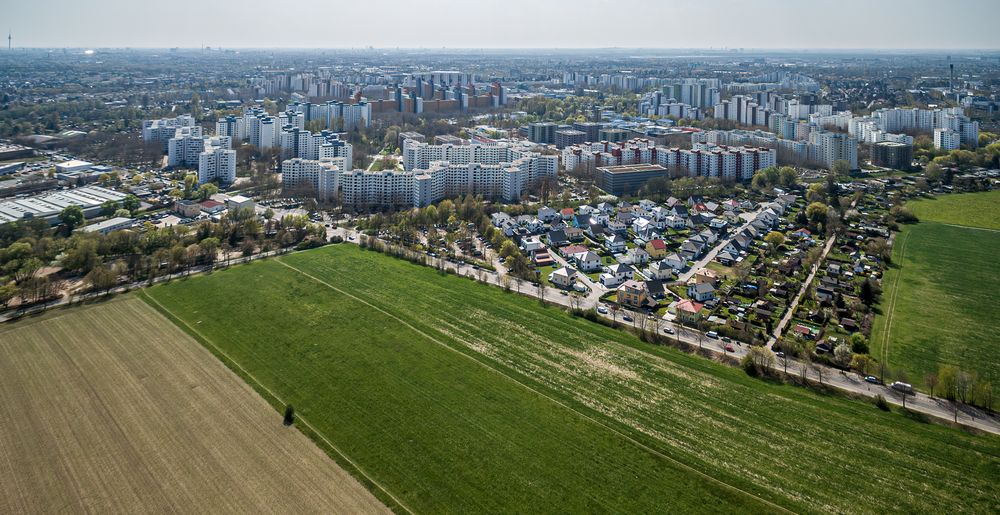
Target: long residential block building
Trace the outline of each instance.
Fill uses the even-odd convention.
[[[691,149],[657,146],[649,139],[634,139],[623,143],[600,142],[568,147],[562,151],[563,166],[568,170],[583,168],[597,169],[602,167],[632,165],[658,165],[676,175],[715,177],[737,180],[750,180],[756,171],[776,164],[776,151],[772,148],[740,146],[728,146],[705,142],[696,142]]]
[[[531,151],[532,146],[503,142],[486,145],[480,144],[450,144],[432,145],[407,139],[404,143],[404,171],[367,171],[350,169],[349,157],[341,156],[322,157],[318,159],[291,158],[282,162],[282,183],[287,190],[308,188],[315,189],[318,197],[328,200],[338,197],[344,205],[362,209],[372,208],[425,206],[446,198],[468,194],[509,202],[519,201],[528,189],[544,180],[555,180],[558,170],[558,155],[544,155]]]

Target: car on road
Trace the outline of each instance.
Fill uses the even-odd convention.
[[[897,391],[901,392],[905,394],[913,394],[914,392],[911,384],[905,383],[900,381],[896,381],[890,384],[890,388]]]
[[[598,306],[597,308],[597,312],[602,314],[606,314],[608,313],[608,309],[606,307],[602,306]]]
[[[622,317],[624,321],[631,322],[633,321],[633,318],[629,315],[626,314],[622,316]]]
[[[664,333],[669,334],[674,334],[675,332],[672,328],[668,327],[664,327],[663,330]]]
[[[864,380],[869,383],[874,384],[881,384],[881,380],[878,378],[874,376],[870,375],[864,377]]]
[[[732,342],[731,338],[727,337],[728,336],[724,336],[720,339],[724,342],[728,343]]]
[[[780,358],[784,358],[785,357],[785,353],[781,351],[779,351],[775,353],[776,357]]]
[[[725,346],[725,350],[729,352],[735,352],[735,348],[730,344],[726,344]]]
[[[709,338],[718,339],[719,337],[718,333],[715,331],[710,331],[706,333],[706,336]]]

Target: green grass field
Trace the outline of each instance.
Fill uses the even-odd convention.
[[[923,199],[906,204],[921,221],[930,221],[949,224],[1000,230],[1000,189],[987,192],[946,195],[931,199]]]
[[[278,392],[363,470],[414,511],[594,512],[733,511],[865,512],[990,511],[1000,500],[993,484],[1000,475],[1000,438],[973,435],[879,411],[870,404],[752,379],[737,370],[667,348],[649,346],[626,334],[539,305],[536,301],[343,244],[151,288],[150,301],[173,314],[192,335],[221,349],[269,389]]]
[[[996,358],[1000,348],[996,334],[1000,334],[1000,306],[996,302],[996,292],[1000,290],[1000,277],[997,273],[996,257],[1000,250],[1000,232],[986,229],[995,223],[1000,210],[1000,192],[952,195],[933,200],[923,200],[909,204],[921,220],[918,224],[904,227],[897,236],[893,251],[893,267],[888,270],[883,282],[883,299],[873,329],[873,352],[893,368],[905,371],[909,382],[923,386],[926,374],[937,372],[941,364],[951,364],[967,371],[974,371],[985,377],[1000,377],[1000,361]]]

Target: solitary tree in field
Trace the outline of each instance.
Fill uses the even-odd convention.
[[[286,405],[283,422],[285,426],[289,426],[293,424],[294,420],[294,410],[293,406],[289,404],[290,405]]]

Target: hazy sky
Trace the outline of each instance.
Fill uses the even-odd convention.
[[[346,48],[356,47],[549,48],[643,47],[648,48],[917,48],[921,49],[1000,48],[1000,0],[612,0],[173,0],[154,2],[147,0],[0,0],[0,30],[13,29],[15,47],[198,47],[202,45],[230,47],[301,47]]]

